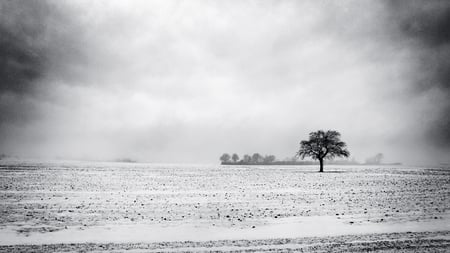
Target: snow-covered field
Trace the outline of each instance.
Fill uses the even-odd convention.
[[[379,252],[443,252],[450,251],[450,169],[440,168],[325,166],[326,173],[317,173],[316,166],[272,166],[163,165],[111,163],[57,162],[39,163],[35,162],[0,161],[0,252],[99,251],[251,251],[334,251],[357,252],[367,250],[375,250]]]

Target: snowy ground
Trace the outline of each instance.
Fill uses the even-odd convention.
[[[450,170],[437,168],[327,166],[328,173],[318,174],[314,166],[249,166],[161,165],[105,163],[50,162],[44,163],[7,161],[0,161],[0,240],[0,252],[73,251],[240,251],[351,251],[376,250],[380,252],[444,252],[450,250]]]

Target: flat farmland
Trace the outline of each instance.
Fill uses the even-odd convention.
[[[443,168],[434,168],[379,166],[325,166],[326,173],[318,173],[316,166],[234,166],[63,162],[28,162],[8,161],[0,165],[0,251],[10,252],[63,251],[217,251],[221,252],[234,251],[357,251],[370,250],[389,253],[393,249],[409,252],[440,251],[450,251],[450,170]]]

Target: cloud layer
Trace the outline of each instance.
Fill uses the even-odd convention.
[[[387,160],[414,163],[448,162],[449,142],[449,61],[448,34],[449,4],[443,1],[397,3],[393,1],[341,1],[337,2],[307,1],[95,1],[14,1],[0,4],[1,61],[0,124],[0,152],[23,156],[104,159],[127,157],[146,161],[169,162],[215,162],[222,152],[254,153],[273,153],[281,158],[294,155],[299,143],[311,131],[319,129],[335,129],[341,132],[353,155],[360,160],[377,152],[384,152]]]

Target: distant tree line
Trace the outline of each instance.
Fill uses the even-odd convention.
[[[220,158],[221,163],[224,164],[271,164],[276,161],[276,157],[273,155],[266,155],[264,156],[258,153],[255,153],[251,156],[248,154],[243,155],[242,159],[240,159],[239,155],[235,153],[231,155],[227,153],[224,153]]]
[[[281,160],[278,160],[275,155],[266,155],[262,156],[262,155],[258,153],[254,153],[253,155],[246,154],[241,157],[238,154],[234,153],[230,155],[229,153],[225,153],[220,156],[220,160],[222,165],[317,165],[320,163],[317,161],[299,161],[297,156],[287,157]],[[354,160],[329,161],[328,164],[347,165],[356,165],[361,164]]]
[[[398,162],[390,163],[386,163],[382,162],[384,155],[381,153],[377,153],[377,154],[373,156],[366,159],[364,164],[361,165],[400,165],[403,164]]]
[[[384,157],[382,153],[379,153],[375,155],[375,156],[367,158],[365,162],[365,164],[381,164],[382,162],[383,157]]]

